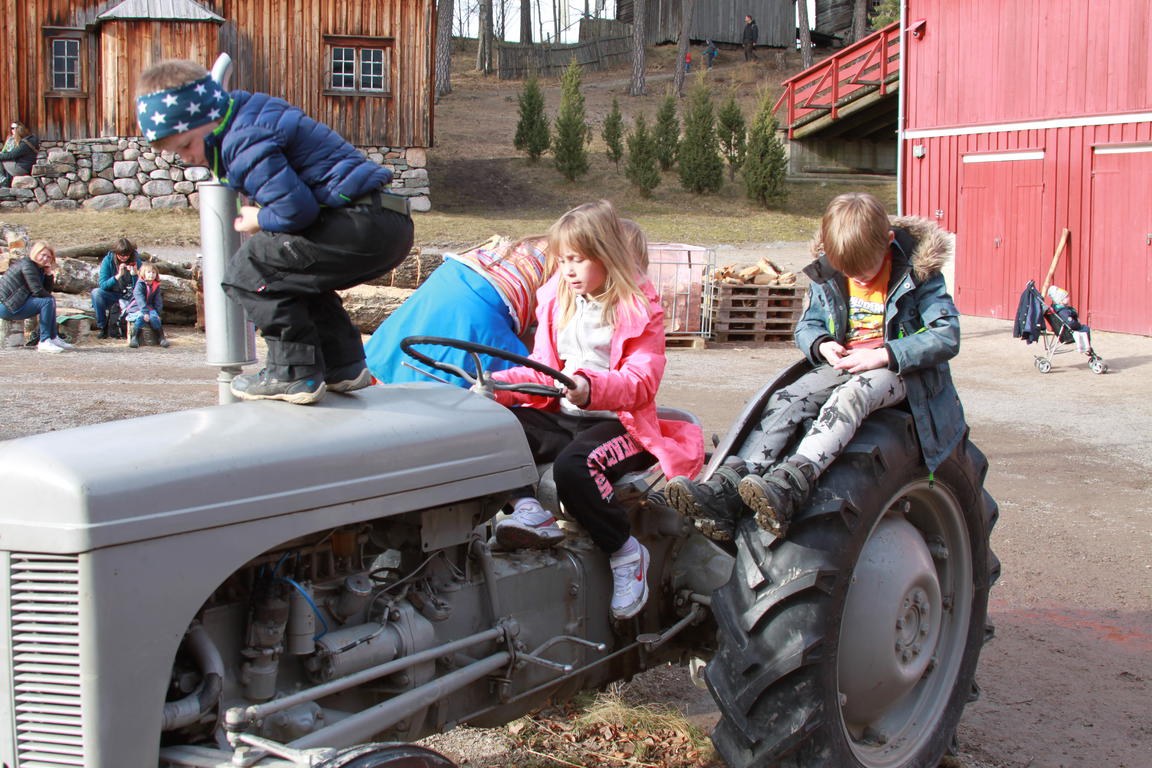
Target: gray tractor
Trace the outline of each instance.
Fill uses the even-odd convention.
[[[717,545],[662,502],[657,471],[625,477],[615,492],[630,505],[634,532],[652,553],[650,601],[636,619],[614,624],[608,614],[611,582],[605,557],[574,526],[553,550],[494,551],[489,529],[510,490],[539,481],[543,499],[553,495],[548,470],[534,465],[522,432],[509,410],[473,392],[431,383],[372,388],[306,408],[268,402],[231,404],[85,427],[0,443],[0,638],[8,652],[0,671],[0,763],[6,768],[237,768],[382,768],[451,766],[444,757],[408,742],[464,724],[490,726],[666,662],[706,661],[705,677],[723,716],[712,737],[730,766],[910,768],[935,765],[953,741],[985,637],[987,594],[999,567],[987,544],[998,508],[982,487],[987,462],[967,440],[931,478],[922,464],[909,415],[895,408],[874,415],[830,471],[784,541],[744,523],[732,542]],[[768,395],[804,370],[799,364],[784,372],[753,399],[711,458],[706,475],[740,444]]]

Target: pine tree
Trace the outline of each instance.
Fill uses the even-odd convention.
[[[519,119],[514,140],[514,145],[516,149],[526,152],[531,162],[535,162],[548,148],[551,142],[543,95],[537,78],[534,73],[528,78],[519,97]]]
[[[729,180],[734,179],[736,171],[743,165],[746,152],[746,123],[740,107],[736,100],[734,92],[730,92],[728,99],[718,113],[718,139],[721,153],[727,161],[729,166]]]
[[[869,21],[870,29],[877,30],[900,19],[900,7],[899,0],[880,0],[873,8]]]
[[[680,141],[680,127],[677,115],[677,100],[675,94],[669,89],[657,113],[656,122],[653,133],[660,169],[664,171],[670,170],[676,164]]]
[[[557,169],[570,181],[574,181],[590,169],[585,144],[590,136],[590,129],[586,122],[584,100],[581,90],[582,79],[580,65],[573,59],[562,75],[562,90],[559,110],[555,123],[555,138],[553,144],[553,153]]]
[[[748,198],[767,207],[782,205],[787,200],[788,192],[785,182],[787,170],[787,160],[783,143],[777,136],[778,124],[772,110],[772,99],[764,94],[761,101],[750,131],[743,173]]]
[[[634,129],[627,139],[628,155],[625,173],[630,182],[637,187],[642,197],[650,197],[652,192],[661,182],[661,176],[658,166],[657,150],[654,135],[650,133],[643,115],[636,115]]]
[[[698,194],[718,191],[723,183],[723,160],[720,156],[710,89],[701,74],[697,76],[689,97],[689,108],[684,120],[684,135],[680,146],[678,163],[680,180],[683,188]]]
[[[611,111],[605,119],[601,133],[606,145],[606,153],[609,159],[614,163],[619,172],[619,164],[624,152],[623,135],[623,118],[619,109],[618,100],[614,98]]]

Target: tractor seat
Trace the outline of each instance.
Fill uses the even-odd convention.
[[[647,493],[663,476],[658,465],[655,464],[645,470],[627,473],[617,480],[613,485],[614,493],[617,500],[626,505]],[[568,516],[563,513],[558,498],[554,481],[552,462],[537,465],[540,478],[537,490],[537,497],[545,508],[554,512],[558,518],[568,520]],[[692,413],[679,409],[661,406],[657,410],[658,419],[669,421],[681,421],[699,425],[699,421]]]

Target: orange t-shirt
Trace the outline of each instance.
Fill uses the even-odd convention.
[[[852,278],[848,278],[849,291],[848,304],[848,329],[846,347],[850,349],[880,348],[884,343],[884,311],[886,296],[891,270],[891,254],[885,256],[884,263],[879,272],[866,284],[862,285]]]

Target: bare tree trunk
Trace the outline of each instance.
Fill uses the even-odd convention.
[[[533,42],[531,0],[521,0],[520,5],[520,43],[525,44],[529,44]]]
[[[492,20],[493,0],[481,0],[479,7],[478,41],[476,70],[486,74],[492,72],[493,23]]]
[[[797,16],[799,28],[799,36],[801,47],[801,62],[804,69],[809,68],[813,63],[813,59],[810,24],[809,24],[807,3],[806,0],[798,0],[797,5]]]
[[[634,96],[646,95],[645,80],[645,58],[646,54],[645,37],[646,0],[634,0],[633,9],[632,51],[633,55],[633,67],[629,95]]]
[[[454,0],[437,0],[437,23],[435,61],[436,70],[435,77],[435,97],[437,101],[443,96],[452,92],[450,80],[452,43],[452,24],[454,12]]]
[[[681,0],[681,23],[678,37],[677,62],[674,77],[674,88],[678,97],[682,97],[685,77],[685,60],[690,46],[690,28],[696,0]]]
[[[868,11],[870,4],[867,0],[854,0],[853,17],[853,28],[852,32],[853,42],[856,42],[864,38],[868,33]]]

